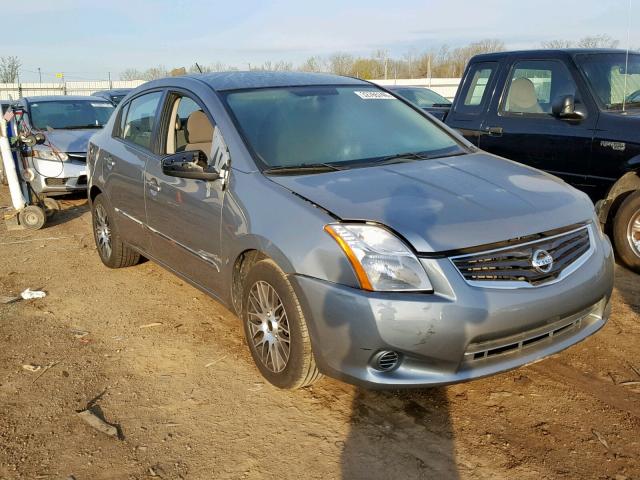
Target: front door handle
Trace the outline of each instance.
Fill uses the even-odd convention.
[[[502,136],[503,132],[503,128],[494,126],[495,127],[487,127],[486,130],[487,133],[492,136]]]
[[[152,196],[156,196],[161,189],[161,188],[156,179],[155,178],[151,178],[147,183],[149,190],[149,191]]]

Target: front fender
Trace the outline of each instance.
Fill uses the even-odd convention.
[[[234,171],[225,198],[222,217],[222,257],[227,278],[226,285],[232,284],[234,262],[247,250],[256,250],[269,257],[287,274],[297,274],[354,287],[360,285],[345,255],[335,241],[323,230],[325,225],[337,221],[335,216],[270,180],[259,172],[247,173]]]

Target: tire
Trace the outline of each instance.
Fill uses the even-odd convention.
[[[635,272],[640,273],[640,191],[636,191],[625,199],[616,213],[613,224],[613,234],[615,247],[619,258],[624,265]]]
[[[287,389],[296,389],[308,386],[322,378],[314,359],[309,334],[304,316],[296,295],[284,272],[269,258],[258,262],[251,268],[244,283],[242,319],[246,340],[256,365],[265,379],[278,388]],[[286,354],[288,340],[288,357]]]
[[[43,209],[36,205],[30,205],[19,211],[18,217],[20,222],[20,224],[29,230],[36,230],[41,229],[44,225],[46,221],[46,215]]]
[[[98,194],[92,202],[92,223],[95,243],[100,257],[105,266],[112,268],[121,268],[136,265],[140,260],[140,254],[128,246],[122,241],[118,232],[117,227],[113,221],[112,210],[103,194]]]

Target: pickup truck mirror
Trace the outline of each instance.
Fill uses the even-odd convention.
[[[220,172],[208,164],[207,157],[205,153],[200,150],[189,151],[181,152],[167,156],[162,159],[162,170],[165,175],[182,178],[197,179],[208,181],[214,181],[221,177]]]
[[[581,110],[576,110],[575,99],[574,95],[567,95],[556,98],[552,104],[552,115],[560,119],[573,120],[580,120],[584,118],[584,114]]]

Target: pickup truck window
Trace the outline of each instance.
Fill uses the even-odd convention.
[[[610,110],[621,110],[624,99],[625,108],[640,108],[640,54],[630,54],[627,60],[625,53],[595,53],[593,54],[580,54],[576,56],[576,62],[586,76],[590,88],[603,108]]]
[[[511,78],[507,85],[508,91],[502,102],[500,112],[504,114],[525,115],[551,115],[551,107],[554,99],[566,95],[576,95],[576,85],[566,66],[561,62],[553,60],[545,60],[541,61],[521,61],[516,63],[512,70]]]
[[[480,111],[480,107],[484,102],[484,100],[487,95],[487,87],[498,65],[493,62],[486,62],[473,65],[470,67],[470,71],[467,77],[471,79],[467,87],[463,105],[459,110],[466,111]]]

